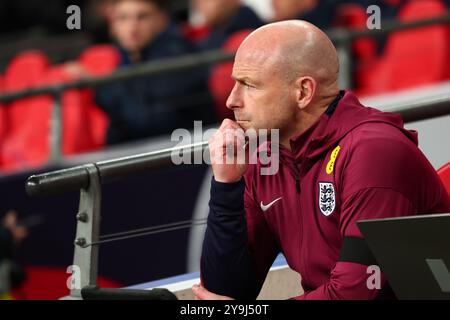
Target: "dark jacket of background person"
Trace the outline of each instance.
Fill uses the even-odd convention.
[[[12,235],[10,231],[9,230],[5,228],[0,226],[0,263],[1,263],[6,259],[11,259],[13,255],[13,244],[14,246],[13,240],[14,240]]]
[[[205,40],[201,41],[198,45],[200,50],[205,51],[211,50],[218,49],[222,46],[229,36],[238,31],[246,29],[255,29],[263,25],[262,21],[253,10],[246,6],[241,6],[228,22],[222,26],[218,28],[213,29],[211,33]]]
[[[24,268],[14,260],[15,256],[15,246],[14,237],[11,231],[4,227],[0,226],[0,268],[4,263],[8,263],[8,274],[1,274],[0,281],[0,296],[9,292],[1,292],[1,289],[5,289],[7,287],[6,289],[17,288],[24,282],[26,278],[26,274]],[[9,277],[6,279],[2,279],[3,276]]]
[[[322,0],[318,2],[317,6],[312,9],[297,16],[297,19],[308,21],[323,30],[329,29],[333,27],[333,23],[335,20],[337,10],[336,9],[338,4],[344,2],[340,0]]]
[[[107,135],[107,143],[111,144],[124,142],[162,134],[170,134],[175,128],[193,128],[193,120],[204,120],[208,123],[212,121],[208,108],[211,108],[209,102],[209,96],[205,96],[206,90],[202,69],[192,69],[171,73],[144,77],[100,87],[96,90],[96,103],[110,116],[110,124]],[[193,53],[194,51],[190,44],[179,34],[175,26],[171,25],[141,52],[142,62],[154,61]],[[118,47],[121,53],[120,67],[126,67],[132,64],[124,48]],[[187,95],[200,100],[184,99]],[[182,109],[176,108],[181,105]]]

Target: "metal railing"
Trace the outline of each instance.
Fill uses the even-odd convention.
[[[129,156],[110,160],[100,161],[93,164],[98,171],[102,183],[107,183],[121,177],[129,175],[166,167],[172,165],[171,156],[174,152],[180,152],[194,154],[200,152],[204,152],[207,145],[207,140],[199,143],[175,147],[152,152]],[[26,191],[28,195],[33,196],[47,195],[74,191],[88,187],[90,183],[89,171],[85,165],[70,168],[32,176],[27,180],[26,187]],[[450,92],[432,99],[429,98],[425,101],[419,101],[391,108],[385,111],[400,114],[405,123],[438,117],[450,114]],[[182,153],[178,156],[182,157]]]
[[[96,281],[98,264],[98,245],[102,243],[100,235],[101,193],[101,184],[129,175],[174,165],[171,159],[174,152],[181,157],[183,152],[195,157],[197,153],[203,153],[207,147],[208,142],[204,141],[198,143],[115,159],[93,163],[56,171],[32,176],[26,181],[26,191],[28,195],[35,196],[80,190],[80,196],[79,209],[76,215],[77,223],[77,228],[75,241],[74,260],[73,264],[82,269],[80,283],[82,288],[95,285]],[[417,101],[411,106],[404,105],[389,109],[389,111],[399,113],[406,122],[421,120],[450,114],[450,92],[438,97],[424,101]],[[72,289],[71,298],[81,298],[81,293],[80,289]],[[183,227],[193,225],[195,221],[188,221]]]
[[[55,162],[61,159],[62,155],[62,142],[61,95],[66,90],[90,87],[94,88],[101,85],[129,80],[145,76],[155,75],[199,67],[225,61],[229,61],[234,58],[234,54],[226,53],[220,50],[189,55],[145,63],[118,70],[113,75],[99,77],[82,79],[73,82],[37,88],[32,88],[15,92],[0,94],[0,103],[7,103],[22,98],[39,95],[50,95],[54,97],[54,107],[52,108],[51,123],[51,127],[49,139],[50,143],[50,153],[49,162]],[[375,37],[385,35],[392,32],[406,30],[426,26],[446,23],[450,23],[450,13],[441,16],[412,22],[386,21],[382,23],[382,29],[362,30],[335,29],[328,32],[329,36],[337,48],[340,61],[340,76],[339,80],[341,88],[351,88],[351,72],[352,68],[351,49],[351,44],[354,39],[365,37]]]

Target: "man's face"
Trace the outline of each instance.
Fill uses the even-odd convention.
[[[227,107],[234,111],[235,119],[244,130],[251,128],[256,130],[263,129],[280,129],[280,138],[289,133],[291,127],[295,121],[295,112],[297,108],[296,101],[296,92],[293,84],[288,81],[283,75],[283,70],[280,65],[273,56],[263,57],[257,50],[253,50],[254,54],[239,50],[236,55],[232,76],[236,82],[227,102]]]
[[[155,5],[146,1],[136,0],[119,1],[113,8],[111,22],[112,32],[121,46],[126,50],[130,52],[140,51],[152,41],[164,28],[166,21],[166,15]]]

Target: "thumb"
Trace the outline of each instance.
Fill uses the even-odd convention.
[[[208,298],[208,293],[209,293],[203,286],[195,284],[192,288],[192,290],[197,299],[202,300],[207,300]]]
[[[194,294],[196,299],[201,300],[232,300],[232,298],[216,294],[209,291],[207,289],[200,285],[195,285],[191,288]]]

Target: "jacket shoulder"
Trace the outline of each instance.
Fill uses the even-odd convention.
[[[401,193],[414,203],[417,208],[429,207],[440,194],[440,188],[439,177],[431,164],[415,143],[404,134],[402,130],[388,124],[378,123],[369,123],[354,129],[346,138],[351,142],[347,147],[347,154],[342,171],[342,181],[348,195],[365,188],[385,188],[394,190]]]

